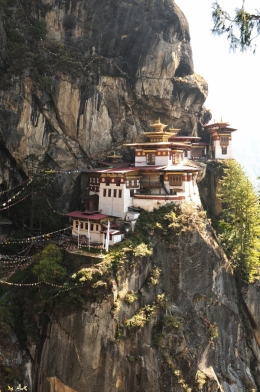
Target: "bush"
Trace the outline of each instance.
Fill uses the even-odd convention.
[[[173,315],[165,314],[163,318],[163,326],[164,326],[166,330],[171,331],[173,329],[181,329],[183,325],[182,323],[177,316]]]
[[[153,268],[150,273],[148,280],[148,284],[150,284],[154,285],[158,284],[161,272],[161,270],[157,267],[155,268]]]
[[[125,302],[129,305],[131,305],[134,301],[138,300],[138,295],[132,291],[128,292],[130,293],[127,293],[124,299]]]
[[[137,330],[143,328],[152,315],[155,314],[156,310],[157,310],[155,305],[146,305],[137,312],[132,318],[125,321],[125,327],[129,330]]]
[[[40,40],[40,39],[44,39],[46,38],[47,30],[47,24],[45,20],[41,19],[42,20],[36,20],[33,27],[31,32],[35,39]]]
[[[60,282],[64,281],[64,280],[67,275],[67,270],[61,265],[62,259],[62,253],[59,247],[53,244],[52,244],[45,247],[43,251],[35,258],[37,262],[33,269],[33,273],[42,281],[53,282]]]

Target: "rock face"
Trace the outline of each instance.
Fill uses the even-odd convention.
[[[42,347],[42,351],[38,351],[34,374],[35,390],[39,392],[66,391],[70,392],[115,391],[119,392],[136,391],[166,392],[199,391],[224,391],[231,392],[256,390],[255,380],[260,387],[255,371],[259,362],[259,350],[256,337],[247,333],[243,323],[244,316],[238,308],[238,295],[232,271],[221,248],[218,244],[208,222],[196,213],[189,213],[190,222],[189,229],[179,236],[172,246],[159,236],[152,234],[153,254],[149,257],[137,257],[134,262],[125,262],[124,266],[117,275],[117,285],[113,282],[111,295],[105,300],[87,303],[84,311],[75,312],[66,316],[51,314],[45,339]],[[158,303],[163,294],[167,299],[164,310],[156,311],[149,319],[142,328],[136,328],[135,322],[132,316],[145,307],[147,315],[149,311],[146,305]],[[156,268],[161,270],[160,278],[154,284],[146,285],[152,273]],[[138,297],[131,305],[124,301],[125,295],[130,292],[138,293]]]
[[[2,7],[0,27],[4,61],[1,66],[3,74],[0,84],[0,142],[26,174],[28,170],[24,162],[25,155],[36,154],[44,164],[59,169],[83,168],[93,163],[96,159],[105,157],[108,151],[121,148],[124,142],[136,139],[159,115],[164,123],[180,128],[185,133],[196,134],[199,122],[203,117],[203,104],[207,95],[207,83],[198,75],[194,74],[188,24],[183,14],[173,0],[138,1],[132,0],[121,2],[114,0],[93,1],[89,0],[61,2],[57,0],[22,2],[8,2]],[[36,41],[29,33],[44,20],[47,24],[46,41]],[[19,55],[21,44],[23,49]],[[75,55],[71,55],[72,47]],[[19,56],[25,57],[19,61]]]
[[[219,161],[213,161],[207,163],[205,176],[203,178],[198,184],[200,195],[201,201],[204,208],[208,213],[212,220],[213,226],[216,226],[217,222],[220,217],[222,211],[222,207],[221,202],[217,194],[220,192],[220,184],[219,180],[222,178],[223,172],[223,162]]]

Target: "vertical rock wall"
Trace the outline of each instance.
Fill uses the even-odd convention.
[[[255,388],[255,368],[258,361],[258,346],[256,338],[252,335],[250,339],[243,322],[244,315],[240,311],[238,305],[238,295],[232,271],[221,248],[214,238],[214,234],[205,219],[193,213],[190,217],[190,228],[170,245],[162,237],[153,236],[153,253],[151,257],[137,258],[131,262],[127,261],[117,275],[117,287],[113,285],[112,294],[103,300],[86,304],[85,309],[65,316],[58,314],[51,314],[47,332],[42,349],[35,364],[35,380],[37,392],[72,391],[82,392],[105,391],[129,392],[136,391],[167,392],[198,391],[225,391],[229,392],[248,391],[248,387]],[[145,324],[143,328],[135,329],[127,328],[126,323],[140,308],[148,304],[153,304],[163,293],[167,299],[166,309],[155,312]],[[159,281],[154,285],[147,285],[147,280],[154,268],[159,268],[161,272]],[[130,305],[124,301],[125,295],[130,292],[138,293],[139,298]]]
[[[26,2],[14,1],[6,3],[1,12],[1,29],[4,61],[2,65],[3,76],[0,82],[0,142],[27,174],[24,158],[30,154],[36,154],[42,162],[54,168],[85,168],[99,158],[104,158],[109,150],[122,148],[124,142],[136,139],[156,117],[161,116],[164,123],[173,125],[186,133],[196,134],[198,125],[203,113],[202,107],[207,95],[207,83],[199,76],[194,74],[189,31],[186,19],[173,0],[151,2],[147,0],[118,2],[114,0],[90,1],[64,1],[50,0]],[[34,42],[30,33],[39,20],[47,23],[46,42],[40,41],[29,49],[28,45]],[[10,59],[10,46],[12,57],[18,53],[14,40],[24,42],[27,58],[22,60],[17,72],[18,61]],[[26,51],[38,50],[34,54]],[[73,48],[75,56],[70,54]],[[34,55],[34,63],[30,60]]]

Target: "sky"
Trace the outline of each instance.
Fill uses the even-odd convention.
[[[189,23],[195,73],[199,74],[208,82],[209,92],[205,105],[212,113],[212,119],[217,121],[221,120],[229,122],[231,126],[239,130],[233,134],[233,147],[234,157],[240,162],[253,184],[257,186],[257,178],[260,174],[260,160],[258,156],[258,150],[260,153],[260,126],[259,122],[260,106],[260,37],[255,39],[256,47],[256,54],[249,50],[242,53],[238,51],[236,53],[230,52],[227,37],[214,35],[210,32],[213,26],[212,17],[212,0],[176,0],[176,3],[184,13]],[[219,4],[232,15],[234,9],[241,6],[243,0],[218,0]],[[255,13],[260,7],[259,0],[245,0],[245,9]]]

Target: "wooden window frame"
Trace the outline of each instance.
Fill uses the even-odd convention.
[[[155,152],[147,152],[146,155],[146,164],[149,165],[155,165]]]
[[[172,186],[182,186],[182,175],[175,174],[177,175],[169,175],[169,185]]]
[[[222,151],[222,155],[227,155],[227,146],[223,146],[221,147]]]

